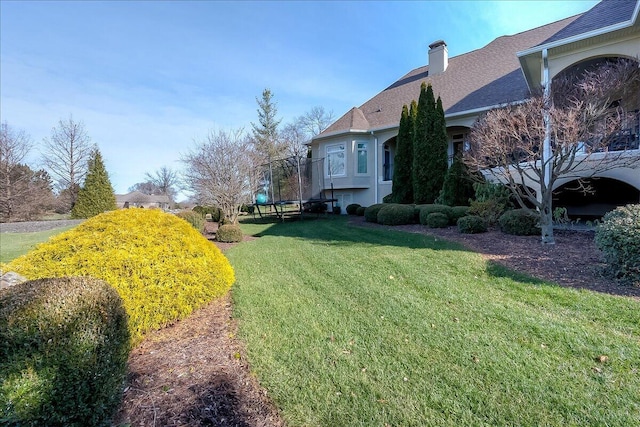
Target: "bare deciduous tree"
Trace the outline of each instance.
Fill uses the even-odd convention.
[[[57,127],[52,128],[50,139],[45,138],[43,142],[43,163],[50,172],[52,176],[56,180],[59,192],[67,190],[70,204],[69,211],[73,206],[77,199],[78,192],[86,175],[88,162],[92,152],[95,147],[85,129],[83,122],[74,121],[73,116],[65,120],[60,120]]]
[[[291,123],[285,125],[281,132],[280,136],[287,149],[290,156],[307,157],[308,148],[307,145],[313,137],[319,134],[327,128],[333,120],[333,112],[326,112],[324,108],[320,106],[316,106],[306,113],[298,117]]]
[[[622,131],[630,118],[628,112],[640,108],[640,69],[637,62],[625,60],[615,62],[607,62],[578,76],[559,77],[554,80],[550,94],[539,93],[522,103],[490,111],[478,120],[471,131],[470,148],[465,154],[465,161],[472,170],[482,172],[487,178],[505,184],[523,207],[530,203],[540,212],[543,243],[553,244],[552,201],[552,190],[559,179],[585,179],[619,167],[639,167],[640,156],[627,151],[623,138]]]
[[[173,202],[181,184],[179,174],[166,166],[163,166],[152,174],[148,172],[145,175],[147,181],[155,186],[159,192],[158,194],[167,195]]]
[[[15,131],[5,122],[0,125],[0,221],[26,220],[35,219],[53,204],[50,178],[45,171],[34,171],[24,163],[27,155],[32,147],[31,138],[22,130]]]
[[[182,161],[185,165],[185,181],[188,188],[195,193],[196,197],[200,202],[218,206],[229,220],[236,223],[242,205],[251,202],[251,190],[250,177],[253,170],[250,153],[250,144],[242,129],[229,131],[211,131],[202,142],[197,142],[195,147],[189,152],[182,156]]]
[[[137,183],[127,189],[131,192],[136,191],[144,194],[151,195],[160,194],[160,189],[153,183],[149,181]]]

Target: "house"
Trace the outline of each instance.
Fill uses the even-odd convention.
[[[121,195],[115,195],[116,199],[116,204],[118,208],[132,208],[136,207],[147,208],[157,208],[165,210],[169,209],[171,201],[167,195],[149,195],[138,191],[134,191],[127,194]]]
[[[381,202],[383,197],[391,193],[396,139],[402,106],[417,100],[422,82],[431,83],[435,96],[441,96],[445,113],[450,159],[464,148],[469,131],[480,114],[494,108],[526,99],[533,90],[543,85],[545,76],[551,80],[562,72],[581,69],[599,58],[629,58],[637,61],[640,56],[640,0],[603,0],[587,12],[513,35],[500,37],[480,49],[449,58],[447,44],[441,40],[431,43],[428,52],[428,65],[412,70],[359,107],[354,107],[312,140],[310,144],[313,160],[323,163],[321,176],[313,177],[313,194],[326,194],[330,189],[341,207],[355,202],[365,206]],[[561,205],[600,206],[609,209],[616,205],[640,202],[640,169],[617,168],[593,179],[594,193],[587,199],[578,197],[570,189],[576,186],[567,180],[558,182],[554,196]],[[640,105],[634,105],[635,117],[626,130],[633,155],[640,156]]]

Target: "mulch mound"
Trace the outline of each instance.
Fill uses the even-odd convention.
[[[226,296],[195,312],[186,319],[164,329],[150,334],[130,355],[127,385],[122,405],[114,420],[114,426],[159,426],[280,427],[286,425],[250,370],[242,343],[235,339],[236,325],[232,317],[231,297]],[[408,225],[386,228],[430,235],[434,237],[457,242],[480,254],[488,260],[541,279],[556,282],[562,286],[579,288],[640,299],[640,288],[621,285],[603,275],[604,265],[602,255],[593,242],[593,232],[577,231],[559,231],[556,235],[556,245],[541,245],[539,236],[509,236],[495,230],[479,234],[460,234],[455,227],[440,229],[430,229],[420,225]],[[364,222],[363,217],[350,217],[350,226],[385,227],[380,225]],[[205,235],[211,241],[215,235],[215,223],[209,223]],[[223,251],[234,245],[216,243]],[[256,239],[245,235],[245,240]]]
[[[250,372],[242,345],[234,338],[236,326],[231,316],[232,312],[230,296],[215,301],[195,312],[188,318],[164,329],[149,334],[143,343],[133,350],[129,357],[129,371],[122,405],[114,420],[114,426],[164,426],[275,427],[284,425],[275,408]]]

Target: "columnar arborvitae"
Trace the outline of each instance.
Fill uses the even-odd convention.
[[[430,185],[431,175],[428,169],[430,163],[431,149],[430,139],[433,133],[434,120],[436,108],[432,87],[423,82],[421,88],[417,109],[415,124],[413,150],[414,154],[413,159],[413,183],[414,203],[418,204],[433,203],[436,196],[430,194]]]
[[[396,140],[396,153],[394,159],[394,168],[392,192],[393,196],[392,199],[394,203],[402,203],[407,204],[413,202],[413,186],[412,182],[413,156],[413,128],[414,124],[407,105],[403,105],[398,133]]]
[[[439,195],[444,183],[444,178],[448,168],[448,143],[446,131],[446,125],[441,98],[439,96],[432,112],[432,126],[430,135],[427,139],[428,147],[428,154],[427,161],[424,165],[427,174],[427,178],[425,184],[425,203],[433,203]]]
[[[89,218],[109,210],[116,210],[116,204],[114,191],[107,172],[100,152],[96,148],[93,152],[89,162],[88,172],[83,186],[79,191],[77,200],[72,210],[72,218]]]

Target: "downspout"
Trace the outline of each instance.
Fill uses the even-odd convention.
[[[374,132],[372,130],[371,133],[372,138],[373,136],[374,142],[374,197],[374,203],[377,204],[378,202],[378,174],[379,170],[378,163],[378,138],[374,136]]]

